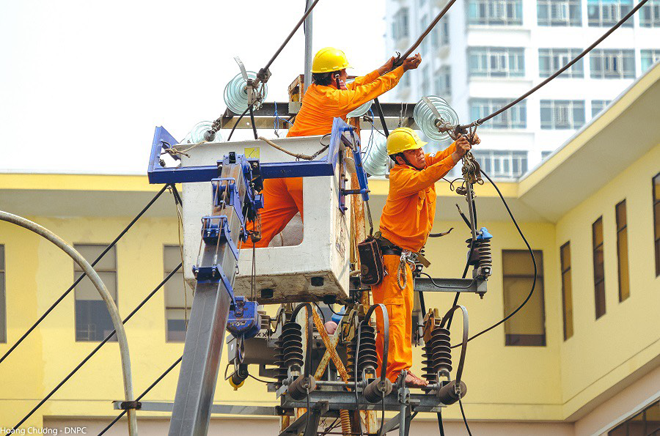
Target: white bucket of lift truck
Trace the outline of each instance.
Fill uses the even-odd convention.
[[[347,211],[343,214],[339,209],[339,169],[337,164],[334,176],[307,177],[303,179],[304,225],[296,216],[287,228],[273,240],[269,248],[257,248],[255,252],[256,262],[255,291],[256,299],[262,304],[317,300],[325,296],[347,297],[350,267],[350,201],[346,201]],[[212,207],[211,182],[183,184],[184,278],[194,286],[195,280],[191,268],[197,261],[201,237],[201,217],[211,215]],[[230,152],[258,158],[261,163],[276,162],[293,162],[295,158],[273,148],[262,141],[252,141],[205,143],[187,152],[190,157],[182,156],[182,166],[214,165]],[[239,271],[233,284],[235,295],[251,297],[252,252],[249,241],[239,253]],[[320,149],[320,135],[311,137],[285,138],[275,140],[278,145],[292,152],[312,155]],[[316,159],[322,159],[328,152],[324,153]]]

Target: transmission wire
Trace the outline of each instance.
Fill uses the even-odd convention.
[[[0,359],[0,364],[18,347],[51,312],[75,287],[87,275],[83,272],[82,274],[46,311],[18,340]],[[96,265],[107,253],[127,232],[141,217],[165,191],[169,185],[165,185],[122,231],[103,251],[91,264],[92,267]]]

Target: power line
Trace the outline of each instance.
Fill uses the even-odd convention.
[[[17,430],[20,425],[22,424],[31,416],[54,394],[88,361],[115,335],[115,329],[110,334],[106,336],[104,340],[68,374],[65,378],[38,403],[19,423],[14,426],[12,430]],[[145,297],[142,301],[122,322],[123,325],[130,320],[136,312],[142,308],[156,293],[157,291],[161,289],[164,285],[182,266],[181,262],[158,286]]]
[[[182,355],[152,383],[141,395],[137,397],[136,401],[139,401],[149,392],[170,372],[182,361]],[[124,410],[106,427],[97,435],[100,436],[104,434],[117,422],[128,412]]]
[[[75,287],[87,275],[83,272],[81,276],[49,307],[46,311],[18,340],[0,359],[0,364],[18,347],[51,312]],[[95,266],[107,253],[128,231],[142,216],[166,190],[169,185],[165,185],[152,199],[120,233],[103,251],[90,265]]]

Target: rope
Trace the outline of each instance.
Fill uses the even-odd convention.
[[[19,346],[50,313],[75,287],[76,285],[86,277],[84,271],[79,278],[57,299],[35,323],[30,327],[8,351],[0,359],[0,364]],[[96,265],[107,253],[127,232],[142,216],[165,191],[169,185],[165,185],[152,199],[120,233],[103,251],[91,264],[92,267]]]
[[[318,151],[311,156],[303,154],[299,154],[291,152],[281,147],[270,140],[260,136],[257,138],[265,142],[272,147],[286,154],[298,159],[309,160],[313,160],[317,157],[323,152],[328,149],[329,145],[325,145]]]
[[[20,422],[16,424],[13,428],[15,430],[29,418],[51,397],[85,364],[116,334],[114,329],[110,334],[108,334],[102,342],[69,373],[63,380],[40,401]],[[122,322],[122,325],[129,321],[138,310],[139,310],[149,301],[182,266],[180,263],[154,290],[145,297],[142,301]]]

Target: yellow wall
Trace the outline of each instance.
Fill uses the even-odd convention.
[[[652,179],[660,170],[660,144],[595,193],[557,222],[557,249],[570,239],[573,280],[574,336],[561,344],[561,367],[562,401],[565,405],[563,414],[570,417],[589,401],[642,367],[660,354],[660,279],[655,277],[653,221]],[[618,280],[615,205],[626,198],[628,226],[630,270],[630,297],[620,303],[618,296]],[[592,222],[603,216],[606,311],[605,315],[596,321],[592,255]]]

